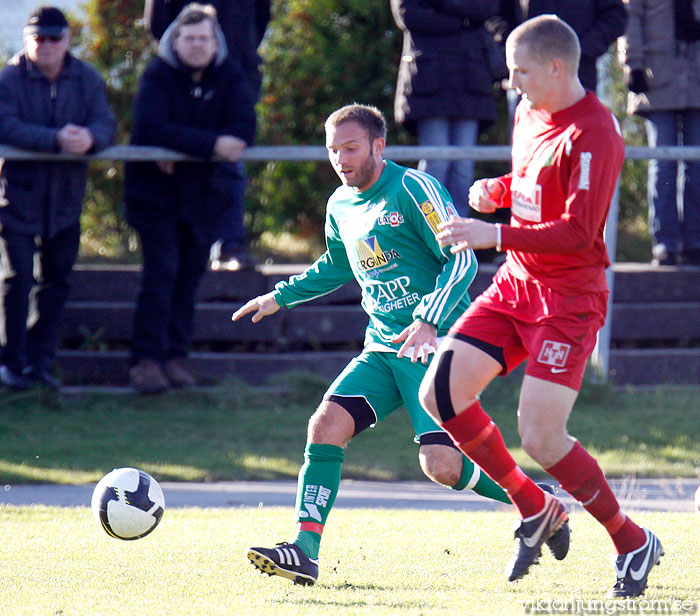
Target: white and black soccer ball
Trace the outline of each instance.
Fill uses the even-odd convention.
[[[695,511],[696,513],[700,514],[700,488],[699,486],[695,493],[694,504]]]
[[[93,515],[97,523],[112,537],[124,540],[133,540],[141,538],[152,532],[158,525],[164,512],[165,502],[162,490],[156,480],[147,473],[139,469],[126,467],[112,470],[97,483],[93,492],[91,504]]]

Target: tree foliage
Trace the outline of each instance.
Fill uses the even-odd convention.
[[[388,0],[278,0],[274,6],[273,18],[261,51],[264,62],[263,93],[258,108],[258,143],[272,145],[308,144],[319,145],[324,144],[323,122],[332,111],[348,103],[357,102],[375,105],[384,112],[389,121],[393,116],[393,97],[402,37],[393,22]],[[327,163],[290,163],[270,162],[250,167],[249,211],[253,233],[271,229],[316,233],[322,229],[326,199],[338,183],[337,177]],[[389,123],[390,142],[404,141],[408,138]]]
[[[143,0],[89,0],[85,6],[87,21],[76,34],[79,55],[98,69],[106,81],[109,100],[118,120],[117,143],[128,143],[131,126],[131,115],[132,103],[139,79],[145,65],[152,55],[150,39],[142,24]],[[135,235],[123,219],[121,204],[123,178],[123,164],[114,162],[91,165],[87,192],[82,215],[83,232],[81,241],[82,255],[127,258],[134,252],[136,245]]]

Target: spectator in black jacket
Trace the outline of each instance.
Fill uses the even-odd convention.
[[[271,6],[270,0],[213,0],[209,2],[217,11],[217,18],[223,33],[231,60],[240,65],[255,101],[259,99],[262,77],[259,69],[262,60],[257,51],[265,33],[270,18]],[[255,262],[247,251],[247,239],[244,221],[246,178],[242,163],[237,163],[240,180],[236,185],[236,192],[230,208],[222,218],[217,242],[213,253],[212,268],[226,270],[248,269],[255,267]],[[147,28],[156,40],[160,40],[167,28],[190,0],[145,0],[144,18]]]
[[[0,160],[0,338],[3,346],[0,370],[0,384],[11,389],[26,389],[37,383],[56,389],[61,384],[53,374],[58,322],[70,289],[69,276],[78,253],[80,234],[80,217],[86,182],[86,163]],[[41,7],[31,13],[23,30],[25,49],[11,59],[0,73],[0,143],[38,152],[61,152],[79,155],[103,149],[112,143],[116,129],[116,121],[107,101],[105,85],[95,68],[69,54],[70,34],[65,15],[56,7]],[[30,291],[36,282],[37,286],[28,325]],[[35,272],[35,259],[38,255],[39,272]]]
[[[207,265],[210,245],[216,237],[222,215],[231,205],[239,178],[236,166],[246,145],[253,141],[255,128],[254,102],[240,68],[226,56],[224,39],[213,6],[192,3],[183,10],[161,39],[158,54],[144,71],[134,103],[132,143],[170,148],[211,162],[189,162],[131,163],[126,166],[125,199],[127,220],[140,234],[143,256],[143,274],[134,320],[131,383],[140,392],[152,392],[195,384],[195,379],[186,362],[193,326],[195,292]]]
[[[493,88],[493,76],[490,71],[485,44],[486,36],[485,21],[498,13],[499,0],[391,0],[392,13],[397,26],[403,33],[403,47],[396,88],[394,117],[396,122],[417,136],[420,145],[445,146],[472,146],[476,144],[481,125],[496,119],[496,106]],[[419,167],[437,179],[447,188],[460,215],[469,217],[468,192],[473,181],[474,161],[466,159],[457,161],[441,160],[421,161]]]

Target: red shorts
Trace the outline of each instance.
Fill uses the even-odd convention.
[[[571,296],[563,295],[536,283],[519,280],[501,268],[488,289],[478,297],[452,327],[449,334],[457,338],[467,336],[502,349],[505,366],[501,374],[505,375],[527,359],[526,374],[538,378],[567,386],[579,391],[587,361],[595,346],[597,333],[604,322],[607,309],[608,291]]]

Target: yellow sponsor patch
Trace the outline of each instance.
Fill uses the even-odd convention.
[[[427,201],[419,205],[422,214],[435,234],[439,233],[438,225],[443,222],[433,205],[433,204]]]

